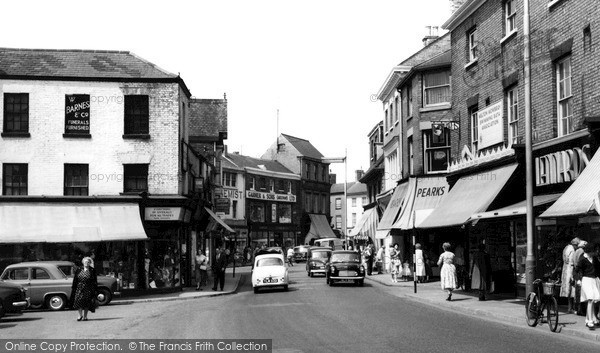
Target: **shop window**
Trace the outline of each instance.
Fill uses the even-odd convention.
[[[88,175],[88,164],[64,164],[64,195],[88,196],[89,192],[89,187],[88,183],[89,179]]]
[[[126,135],[131,134],[149,134],[149,99],[148,95],[126,95],[124,101],[124,132]]]
[[[250,220],[254,222],[265,222],[265,210],[263,205],[261,204],[254,204],[254,203],[250,205]]]
[[[279,214],[277,212],[278,206],[276,203],[272,203],[274,204],[271,204],[271,222],[273,223],[277,223],[278,219],[277,215]]]
[[[4,195],[28,195],[28,164],[11,164],[5,163],[3,165],[2,184],[3,188],[2,193]]]
[[[434,106],[447,103],[450,103],[451,99],[450,88],[450,71],[445,71],[443,72],[431,73],[423,75],[423,106],[426,107]]]
[[[424,156],[425,160],[425,172],[429,173],[447,171],[450,157],[450,137],[449,130],[441,126],[434,124],[431,130],[426,131],[423,133],[424,137],[424,144],[425,152]]]
[[[571,79],[572,75],[571,68],[571,57],[568,57],[557,62],[556,67],[557,97],[557,108],[558,112],[557,116],[558,120],[558,136],[563,136],[573,132],[574,125],[572,120],[573,116],[573,107],[572,84]]]
[[[124,164],[124,192],[128,193],[137,192],[141,192],[148,191],[148,164]]]
[[[3,113],[4,120],[3,133],[29,133],[29,93],[4,93],[4,115]]]
[[[278,219],[279,223],[291,223],[292,221],[292,209],[291,204],[280,204],[278,208]]]

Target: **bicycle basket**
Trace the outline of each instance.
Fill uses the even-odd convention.
[[[543,289],[543,294],[546,295],[552,296],[554,293],[554,288],[555,284],[551,282],[544,282],[546,283],[542,283]]]

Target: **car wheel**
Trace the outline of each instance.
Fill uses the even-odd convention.
[[[258,287],[254,287],[253,290],[255,294],[258,293]]]
[[[105,288],[99,288],[98,291],[97,298],[99,306],[108,305],[112,299],[112,296],[109,290]]]
[[[47,297],[46,302],[46,307],[51,310],[58,311],[64,309],[66,305],[66,299],[64,295],[59,294],[55,294]]]

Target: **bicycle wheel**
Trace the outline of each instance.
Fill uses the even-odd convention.
[[[558,307],[557,300],[553,297],[548,297],[550,298],[546,299],[548,301],[546,305],[547,313],[547,320],[549,327],[552,332],[556,332],[558,324],[559,315],[558,311]]]
[[[538,324],[540,313],[540,309],[541,305],[540,300],[536,294],[532,292],[528,294],[527,298],[526,309],[526,320],[529,327],[534,327]]]

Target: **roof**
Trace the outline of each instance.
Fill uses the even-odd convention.
[[[267,160],[246,156],[238,154],[229,154],[229,153],[224,156],[229,159],[233,164],[239,168],[250,168],[261,169],[267,171],[293,174],[293,172],[287,168],[277,161]]]
[[[446,68],[450,69],[452,61],[451,60],[451,49],[444,52],[413,67],[403,78],[398,84],[398,87],[402,87],[405,83],[412,79],[416,74],[418,72],[437,69],[442,68]]]
[[[367,185],[359,182],[355,182],[351,187],[348,187],[347,194],[355,195],[358,194],[367,194]]]
[[[337,184],[333,184],[330,189],[330,194],[340,194],[344,193],[344,183],[335,183]],[[350,188],[357,182],[348,182],[347,185],[347,192],[349,192]]]
[[[319,159],[323,158],[323,155],[307,140],[292,136],[291,135],[281,134],[282,137],[286,138],[291,145],[299,151],[300,155],[311,158]]]

